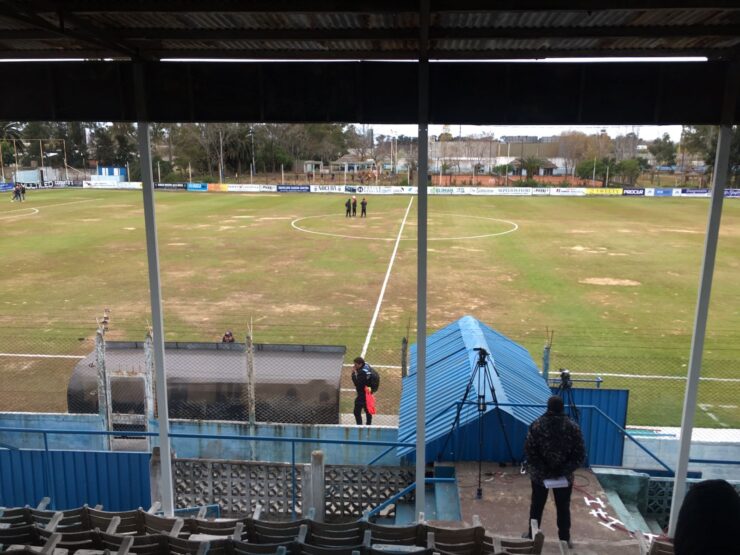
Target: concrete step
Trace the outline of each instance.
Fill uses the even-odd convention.
[[[436,520],[441,520],[458,521],[462,520],[462,515],[459,500],[459,494],[456,481],[455,483],[436,483],[435,485]]]
[[[415,503],[401,502],[396,504],[395,520],[394,524],[399,526],[408,525],[416,521],[415,510]]]
[[[629,530],[634,531],[651,532],[649,527],[635,505],[631,504],[625,505],[618,493],[614,490],[605,488],[605,492],[612,507],[616,511],[616,516]]]

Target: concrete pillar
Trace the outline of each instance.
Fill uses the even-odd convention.
[[[326,505],[325,498],[325,482],[324,453],[320,450],[316,450],[311,452],[310,477],[310,499],[311,503],[310,508],[313,508],[315,513],[314,519],[318,522],[324,522]]]
[[[248,410],[248,422],[251,427],[255,425],[256,419],[255,379],[254,368],[254,346],[251,331],[246,337],[246,383]]]
[[[154,373],[153,342],[152,329],[148,328],[144,343],[145,368],[144,371],[144,390],[145,400],[144,411],[146,422],[146,431],[150,431],[151,424],[154,420],[154,402],[155,394],[153,377]],[[151,448],[151,438],[147,436],[147,445]]]
[[[104,423],[104,430],[111,431],[112,412],[110,390],[110,380],[106,369],[105,356],[105,350],[104,329],[102,326],[97,329],[95,341],[96,363],[98,375],[98,393],[99,413]],[[105,436],[105,442],[109,450],[111,445],[111,436]]]

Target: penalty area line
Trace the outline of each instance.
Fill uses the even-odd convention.
[[[362,351],[360,357],[365,358],[369,345],[379,313],[395,259],[402,235],[414,198],[412,195],[408,205],[397,236],[392,254],[389,263],[379,296]]]

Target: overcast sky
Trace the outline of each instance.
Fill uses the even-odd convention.
[[[681,126],[544,126],[496,126],[450,125],[450,131],[453,136],[458,136],[461,131],[463,136],[468,136],[493,133],[494,137],[525,135],[541,137],[545,136],[558,135],[565,131],[580,131],[587,134],[597,134],[604,128],[611,138],[634,131],[641,139],[650,140],[660,137],[665,133],[669,134],[675,143],[680,139]],[[372,125],[375,135],[396,135],[417,136],[417,125]],[[439,135],[442,131],[442,125],[429,125],[429,135]]]

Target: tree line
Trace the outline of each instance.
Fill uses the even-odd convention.
[[[330,162],[353,150],[362,159],[380,159],[393,152],[393,141],[410,155],[416,147],[416,138],[376,136],[354,125],[333,123],[313,124],[190,123],[180,124],[156,124],[151,124],[152,162],[162,181],[204,180],[211,181],[226,177],[241,178],[251,173],[304,172],[297,162],[304,160]],[[15,165],[22,167],[46,166],[71,168],[90,169],[98,165],[128,167],[132,179],[140,178],[136,125],[131,123],[71,122],[0,122],[0,159],[4,167]],[[566,174],[588,179],[634,184],[641,173],[649,169],[648,162],[638,151],[639,138],[633,132],[613,138],[603,133],[587,135],[581,132],[563,132],[559,138],[558,154],[564,161]],[[702,159],[711,172],[716,152],[717,128],[712,126],[684,126],[680,142],[676,143],[666,134],[646,145],[657,166],[685,166],[687,159]],[[740,130],[733,126],[730,159],[733,181],[740,166]],[[519,162],[530,177],[536,175],[545,161],[531,156]],[[515,169],[510,165],[489,169],[494,174],[508,173]],[[453,138],[446,126],[437,141],[463,140]]]

